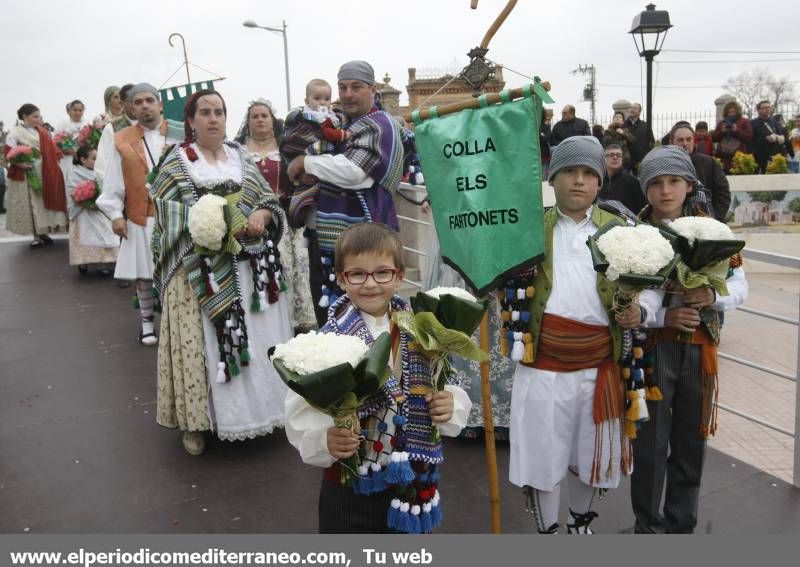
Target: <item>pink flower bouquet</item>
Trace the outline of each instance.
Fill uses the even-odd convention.
[[[88,145],[93,149],[97,149],[98,143],[103,132],[93,124],[86,124],[79,132],[77,141],[79,145]]]
[[[69,133],[63,131],[59,131],[53,136],[53,140],[60,150],[65,153],[69,151],[74,151],[77,149],[77,145],[75,141]]]
[[[39,159],[41,155],[37,149],[23,145],[19,145],[10,149],[6,155],[7,160],[11,164],[33,164],[35,160]],[[42,195],[42,183],[34,167],[26,170],[26,178],[31,189],[36,195]]]
[[[97,209],[96,201],[100,194],[100,192],[96,182],[92,180],[87,180],[76,185],[72,192],[72,198],[76,204],[78,204],[85,208],[92,209]]]

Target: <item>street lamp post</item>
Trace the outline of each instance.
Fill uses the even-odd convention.
[[[291,110],[290,89],[289,69],[287,36],[286,31],[287,26],[285,20],[282,21],[282,28],[276,28],[264,26],[259,26],[254,20],[247,20],[242,24],[246,27],[251,28],[257,28],[281,34],[283,36],[285,68],[287,107],[287,111]]]
[[[645,11],[643,11],[634,18],[630,32],[633,37],[639,56],[645,58],[647,66],[646,92],[646,120],[649,128],[653,129],[652,118],[652,63],[654,58],[660,51],[663,45],[666,33],[671,27],[668,11],[656,10],[654,4],[648,4]]]

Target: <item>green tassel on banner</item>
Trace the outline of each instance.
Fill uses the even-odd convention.
[[[251,307],[250,309],[252,313],[260,312],[261,308],[258,292],[254,291],[251,296],[252,298]]]
[[[286,292],[288,289],[288,285],[282,278],[280,281],[280,292]]]
[[[137,295],[134,295],[133,300],[133,307],[134,309],[139,310],[140,308],[140,304],[139,299]]]

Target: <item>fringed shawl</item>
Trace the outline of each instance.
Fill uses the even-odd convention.
[[[169,281],[179,266],[184,267],[193,290],[203,310],[215,325],[221,361],[217,376],[217,382],[224,382],[239,374],[239,364],[246,367],[250,358],[247,330],[244,313],[244,301],[238,279],[238,256],[224,249],[212,256],[202,256],[196,253],[188,228],[189,210],[203,194],[210,192],[222,196],[239,192],[238,208],[246,217],[259,208],[269,209],[273,216],[269,236],[238,239],[245,252],[250,258],[255,288],[251,311],[261,311],[266,298],[265,288],[269,290],[269,303],[278,301],[278,279],[281,275],[276,246],[283,233],[285,224],[283,211],[252,160],[246,160],[242,147],[234,143],[226,143],[239,153],[242,166],[241,177],[212,187],[198,187],[189,175],[185,152],[180,146],[173,146],[161,163],[150,191],[155,207],[155,224],[151,244],[154,255],[154,286],[162,298]]]

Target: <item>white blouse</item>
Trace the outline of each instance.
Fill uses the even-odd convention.
[[[243,165],[239,151],[225,144],[223,146],[227,159],[223,161],[218,161],[213,165],[209,163],[196,143],[192,143],[191,147],[199,158],[193,162],[189,161],[183,148],[180,149],[181,155],[187,165],[187,169],[192,179],[197,186],[211,186],[231,180],[241,184],[243,180]]]

